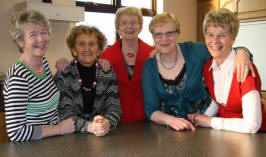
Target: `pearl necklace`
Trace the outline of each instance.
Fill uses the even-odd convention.
[[[173,65],[169,67],[165,66],[161,58],[161,53],[159,53],[160,62],[164,69],[165,67],[166,70],[170,70],[173,69],[176,65],[178,57],[178,51],[176,57],[174,64]]]
[[[77,59],[75,59],[74,61],[76,72],[77,70],[78,80],[78,81],[83,90],[87,92],[90,91],[96,87],[97,81],[96,83],[98,76],[98,63],[95,63],[96,69],[95,75],[95,79],[92,84],[91,87],[88,88],[83,85],[83,82],[80,76],[77,66]]]

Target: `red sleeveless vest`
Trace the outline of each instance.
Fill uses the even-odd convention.
[[[250,72],[245,82],[241,83],[237,81],[237,76],[234,72],[233,77],[226,105],[224,106],[218,103],[217,103],[216,98],[214,93],[214,89],[213,70],[209,68],[211,67],[213,58],[212,60],[211,58],[204,66],[203,73],[204,80],[206,84],[207,85],[212,98],[213,98],[219,106],[218,112],[218,116],[220,117],[227,118],[241,118],[243,117],[242,112],[242,96],[243,96],[247,93],[253,90],[258,90],[261,96],[261,81],[257,69],[253,63],[252,65],[256,75],[254,78]],[[266,113],[264,107],[264,106],[261,101],[262,119],[262,124],[260,130],[265,131],[266,131]]]

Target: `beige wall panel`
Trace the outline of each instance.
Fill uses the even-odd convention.
[[[235,0],[237,1],[236,5],[237,3],[238,16],[241,21],[251,21],[266,20],[266,0]]]
[[[197,35],[197,12],[197,1],[195,0],[164,0],[164,11],[172,13],[176,15],[180,22],[181,28],[181,33],[179,38],[179,42],[188,41],[196,41]]]

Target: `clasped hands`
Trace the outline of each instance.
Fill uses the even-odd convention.
[[[188,114],[188,120],[184,119],[185,118],[180,118],[174,117],[167,122],[167,126],[169,126],[176,130],[180,131],[181,130],[188,129],[188,130],[190,129],[194,131],[195,131],[195,129],[194,125],[197,126],[210,127],[211,125],[210,126],[211,121],[211,117],[206,116],[201,114],[196,113],[194,114]]]
[[[212,118],[208,116],[201,114],[195,113],[193,114],[188,114],[188,118],[190,122],[196,126],[209,127],[211,127],[211,120]]]
[[[110,129],[110,125],[109,120],[108,120],[102,116],[100,115],[96,115],[98,116],[95,116],[92,122],[88,124],[87,129],[88,132],[92,133],[97,136],[102,136],[106,135],[109,131]]]

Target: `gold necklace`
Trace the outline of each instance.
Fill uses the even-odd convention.
[[[38,69],[34,68],[35,67],[25,61],[22,57],[21,59],[20,59],[23,64],[28,67],[28,68],[36,73],[42,73],[44,71],[43,67],[43,63],[41,69],[42,70],[36,70]]]

